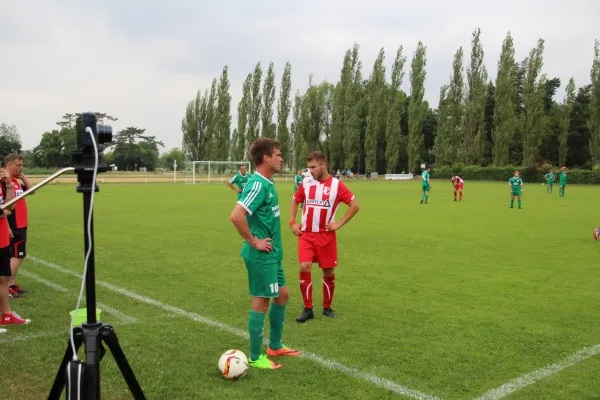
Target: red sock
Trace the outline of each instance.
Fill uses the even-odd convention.
[[[332,277],[324,276],[323,285],[323,307],[326,308],[330,308],[334,294],[335,282],[334,284],[335,276],[335,275],[330,276]]]
[[[464,193],[460,192],[460,198],[462,201],[463,194]]]
[[[454,197],[455,201],[457,198],[457,194],[458,193],[454,192]]]
[[[305,308],[312,308],[312,280],[310,272],[300,272],[300,288]]]

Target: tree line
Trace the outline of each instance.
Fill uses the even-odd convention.
[[[229,91],[228,66],[224,67],[220,78],[213,80],[210,90],[200,90],[188,104],[182,121],[183,149],[189,160],[249,160],[248,145],[259,136],[275,138],[281,142],[285,160],[295,170],[310,150],[319,149],[327,154],[332,168],[351,169],[356,172],[375,171],[382,173],[419,170],[422,162],[440,166],[464,165],[536,167],[548,164],[587,168],[600,164],[600,42],[595,40],[590,77],[592,83],[578,87],[572,77],[567,84],[561,101],[553,100],[562,83],[558,77],[549,78],[543,71],[544,40],[540,39],[524,60],[516,60],[514,42],[509,31],[503,42],[495,81],[490,80],[484,61],[481,30],[473,31],[469,58],[465,62],[465,53],[462,47],[457,50],[452,61],[448,82],[441,87],[437,107],[433,107],[424,99],[428,48],[420,41],[409,64],[402,45],[396,50],[391,67],[390,82],[386,78],[386,52],[381,49],[368,78],[364,77],[359,45],[355,44],[345,52],[339,79],[336,83],[314,82],[311,74],[306,91],[291,95],[291,64],[285,64],[277,97],[274,64],[270,62],[265,77],[260,61],[242,83],[242,96],[237,107],[237,126],[231,131],[231,98]],[[406,77],[410,83],[410,93],[405,93],[401,88]]]

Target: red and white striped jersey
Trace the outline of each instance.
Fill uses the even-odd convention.
[[[463,184],[464,184],[464,181],[458,176],[454,176],[456,177],[452,177],[451,179],[454,185]]]
[[[301,226],[301,231],[306,232],[326,232],[326,225],[334,221],[337,209],[340,202],[349,204],[355,197],[345,184],[332,176],[330,176],[326,181],[319,181],[312,179],[305,179],[295,193],[294,198],[297,203],[304,203]]]

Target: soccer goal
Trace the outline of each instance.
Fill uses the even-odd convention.
[[[223,183],[227,180],[231,179],[239,169],[240,165],[245,165],[248,172],[250,172],[250,162],[242,161],[210,161],[196,161],[186,162],[187,176],[191,178],[185,181],[189,184],[204,183],[215,183],[213,182]]]

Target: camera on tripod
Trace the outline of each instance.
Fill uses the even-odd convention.
[[[103,150],[101,144],[112,143],[112,128],[110,125],[98,124],[96,114],[89,112],[80,114],[76,119],[76,128],[77,150],[72,151],[72,156],[73,166],[77,174],[86,173],[93,173],[95,165],[95,150],[93,141],[91,136],[93,135],[98,151],[98,157],[100,158]],[[99,173],[108,171],[109,167],[100,163],[97,168]],[[92,131],[92,135],[88,132],[88,127]]]

